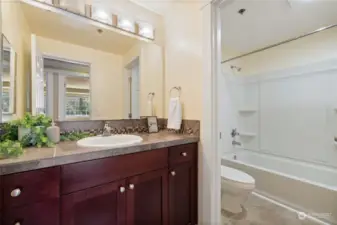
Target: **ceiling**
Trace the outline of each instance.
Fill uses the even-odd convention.
[[[165,15],[172,5],[173,4],[184,4],[184,5],[192,3],[194,4],[196,3],[200,4],[200,8],[201,7],[209,3],[212,0],[128,0],[143,7],[156,13],[160,15]]]
[[[232,0],[221,9],[222,31],[222,38],[223,48],[232,50],[231,58],[232,57],[292,38],[311,32],[325,26],[337,23],[337,1],[333,0],[244,0]],[[247,11],[242,15],[237,12],[243,8]]]
[[[32,33],[45,37],[78,45],[87,46],[87,47],[117,54],[124,54],[140,41],[139,38],[120,30],[103,25],[101,25],[97,22],[87,22],[88,19],[71,14],[60,13],[42,9],[22,2],[22,8]],[[104,32],[101,33],[97,32],[99,28]],[[54,8],[53,10],[63,11],[62,10]],[[78,19],[74,18],[78,17]]]

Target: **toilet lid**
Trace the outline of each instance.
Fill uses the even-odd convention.
[[[221,166],[221,177],[224,179],[247,184],[253,184],[255,183],[255,179],[251,176],[243,172],[229,167],[223,166]]]

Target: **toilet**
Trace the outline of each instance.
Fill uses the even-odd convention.
[[[225,166],[221,166],[221,202],[222,210],[229,212],[234,214],[242,212],[242,206],[245,202],[255,187],[255,179],[251,176],[241,171]]]

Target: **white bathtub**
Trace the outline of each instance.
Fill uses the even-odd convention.
[[[241,170],[253,176],[256,181],[256,191],[257,193],[272,199],[298,211],[303,211],[312,216],[318,218],[331,224],[337,224],[337,168],[332,168],[294,160],[271,155],[244,150],[236,150],[235,153],[230,153],[223,155],[222,164]]]

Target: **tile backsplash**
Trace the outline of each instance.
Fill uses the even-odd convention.
[[[60,128],[62,133],[72,132],[77,131],[83,131],[92,133],[96,135],[101,134],[103,131],[104,124],[107,122],[112,128],[112,133],[115,134],[141,133],[148,133],[148,127],[146,119],[133,119],[129,120],[96,120],[74,121],[60,121],[56,123]],[[158,118],[158,127],[160,132],[166,130],[169,132],[180,134],[196,135],[199,136],[200,134],[200,121],[196,120],[183,120],[182,125],[180,130],[167,130],[167,119]],[[4,134],[2,127],[3,127],[4,123],[0,123],[0,136]]]
[[[101,134],[105,123],[108,123],[112,129],[111,133],[116,134],[139,133],[148,133],[147,119],[132,119],[130,120],[99,120],[77,121],[61,121],[57,123],[60,128],[62,133],[68,132],[79,131],[84,131],[96,134]],[[178,131],[172,130],[168,130],[170,132],[182,134],[196,135],[200,135],[200,121],[194,120],[183,120],[181,129]],[[167,119],[158,119],[158,125],[159,131],[167,130],[167,123]]]

